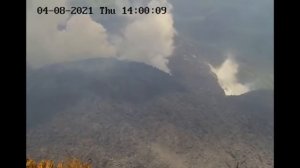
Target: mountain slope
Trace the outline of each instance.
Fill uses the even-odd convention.
[[[238,164],[247,167],[273,167],[273,121],[272,94],[267,91],[259,91],[235,97],[226,97],[209,70],[206,64],[192,64],[188,61],[180,60],[179,54],[178,57],[174,56],[170,62],[171,71],[173,75],[169,75],[150,66],[144,64],[120,61],[109,59],[96,59],[67,63],[58,64],[31,71],[28,76],[27,95],[28,102],[27,155],[35,159],[45,158],[59,160],[69,156],[74,156],[84,160],[92,159],[94,167],[104,168],[123,167],[167,168],[220,167],[234,167]]]

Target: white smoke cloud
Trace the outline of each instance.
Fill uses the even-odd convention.
[[[50,14],[46,15],[38,15],[32,10],[28,10],[27,17],[27,60],[30,65],[34,67],[39,67],[48,64],[59,62],[69,61],[92,57],[99,56],[110,56],[115,54],[115,48],[106,40],[107,38],[106,32],[102,25],[93,22],[89,15],[80,15],[70,18],[66,24],[66,29],[63,31],[58,28],[59,24],[66,19],[67,16],[61,15],[54,15]],[[45,1],[44,5],[50,8],[55,5]],[[34,6],[39,6],[39,3],[34,3]],[[62,5],[64,5],[61,1]]]
[[[82,59],[100,57],[114,57],[131,61],[141,62],[155,67],[169,74],[168,59],[171,56],[174,49],[173,44],[173,38],[176,32],[173,26],[173,19],[171,13],[160,15],[151,14],[147,15],[129,15],[125,17],[127,23],[124,27],[120,27],[120,34],[116,34],[108,33],[104,25],[92,19],[92,17],[85,15],[74,15],[71,17],[67,15],[56,15],[52,14],[44,15],[38,15],[35,9],[39,6],[47,6],[52,9],[55,6],[67,6],[77,2],[64,0],[58,1],[45,1],[31,0],[29,9],[27,9],[27,62],[34,67],[38,67],[53,63],[77,60]],[[148,4],[149,8],[163,5],[168,6],[168,11],[172,7],[166,0],[160,1],[152,1]],[[121,6],[116,1],[114,5]],[[113,41],[107,39],[114,39]]]
[[[220,85],[224,91],[226,95],[240,95],[248,92],[251,90],[250,87],[244,84],[238,82],[237,75],[239,66],[237,62],[235,60],[232,55],[229,54],[226,60],[223,62],[221,66],[217,67],[213,67],[212,65],[208,64],[211,70],[216,76]]]
[[[151,65],[165,72],[170,73],[168,66],[167,68],[168,59],[171,55],[174,49],[173,44],[173,38],[175,34],[175,30],[173,26],[173,21],[171,13],[163,15],[156,15],[136,16],[132,23],[128,24],[124,30],[124,34],[123,38],[117,44],[118,51],[121,59],[125,59],[134,61],[141,62]]]

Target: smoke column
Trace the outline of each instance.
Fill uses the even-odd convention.
[[[249,92],[250,90],[249,86],[246,85],[238,82],[237,76],[238,72],[239,65],[238,64],[235,60],[232,55],[229,54],[226,60],[218,67],[213,67],[212,65],[208,64],[211,70],[216,76],[218,80],[219,85],[221,86],[224,91],[226,95],[240,95]]]

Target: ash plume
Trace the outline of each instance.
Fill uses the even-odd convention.
[[[237,74],[239,70],[239,66],[232,55],[228,54],[227,58],[226,59],[219,67],[215,67],[210,64],[208,64],[211,70],[216,76],[218,80],[219,85],[221,86],[225,93],[225,95],[240,95],[248,92],[251,91],[250,87],[246,85],[239,82],[237,78]]]
[[[90,58],[105,57],[113,57],[124,60],[146,63],[167,73],[171,73],[168,67],[168,59],[174,50],[173,41],[176,31],[173,25],[173,18],[171,12],[172,6],[166,1],[147,1],[143,2],[149,7],[164,6],[168,6],[168,13],[161,15],[134,15],[122,16],[118,15],[114,16],[94,15],[56,15],[52,14],[44,15],[38,15],[35,10],[39,6],[46,6],[50,9],[56,6],[63,6],[67,7],[74,6],[99,6],[103,3],[116,8],[118,11],[122,5],[129,6],[140,5],[140,2],[124,1],[101,1],[97,2],[91,1],[84,1],[84,2],[72,0],[54,1],[44,1],[32,0],[28,2],[27,11],[27,43],[28,47],[27,58],[28,64],[33,67],[39,67],[54,63],[70,61]],[[123,24],[119,27],[117,31],[112,31],[108,28],[110,23],[105,22],[105,17],[110,17],[112,23],[116,19],[122,19]]]

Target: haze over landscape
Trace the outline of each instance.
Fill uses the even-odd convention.
[[[93,167],[106,168],[120,167],[127,168],[190,168],[248,167],[269,168],[274,167],[273,162],[273,96],[273,0],[234,0],[218,1],[204,0],[198,1],[188,0],[184,1],[176,0],[162,1],[150,0],[135,1],[119,0],[88,0],[82,1],[70,0],[50,1],[28,0],[27,5],[27,156],[36,160],[49,159],[58,161],[68,157],[77,157],[83,160],[92,160]],[[97,7],[103,5],[120,9],[124,6],[167,6],[169,13],[162,15],[101,15],[96,13],[92,15],[37,15],[36,8],[40,6],[90,6]]]

